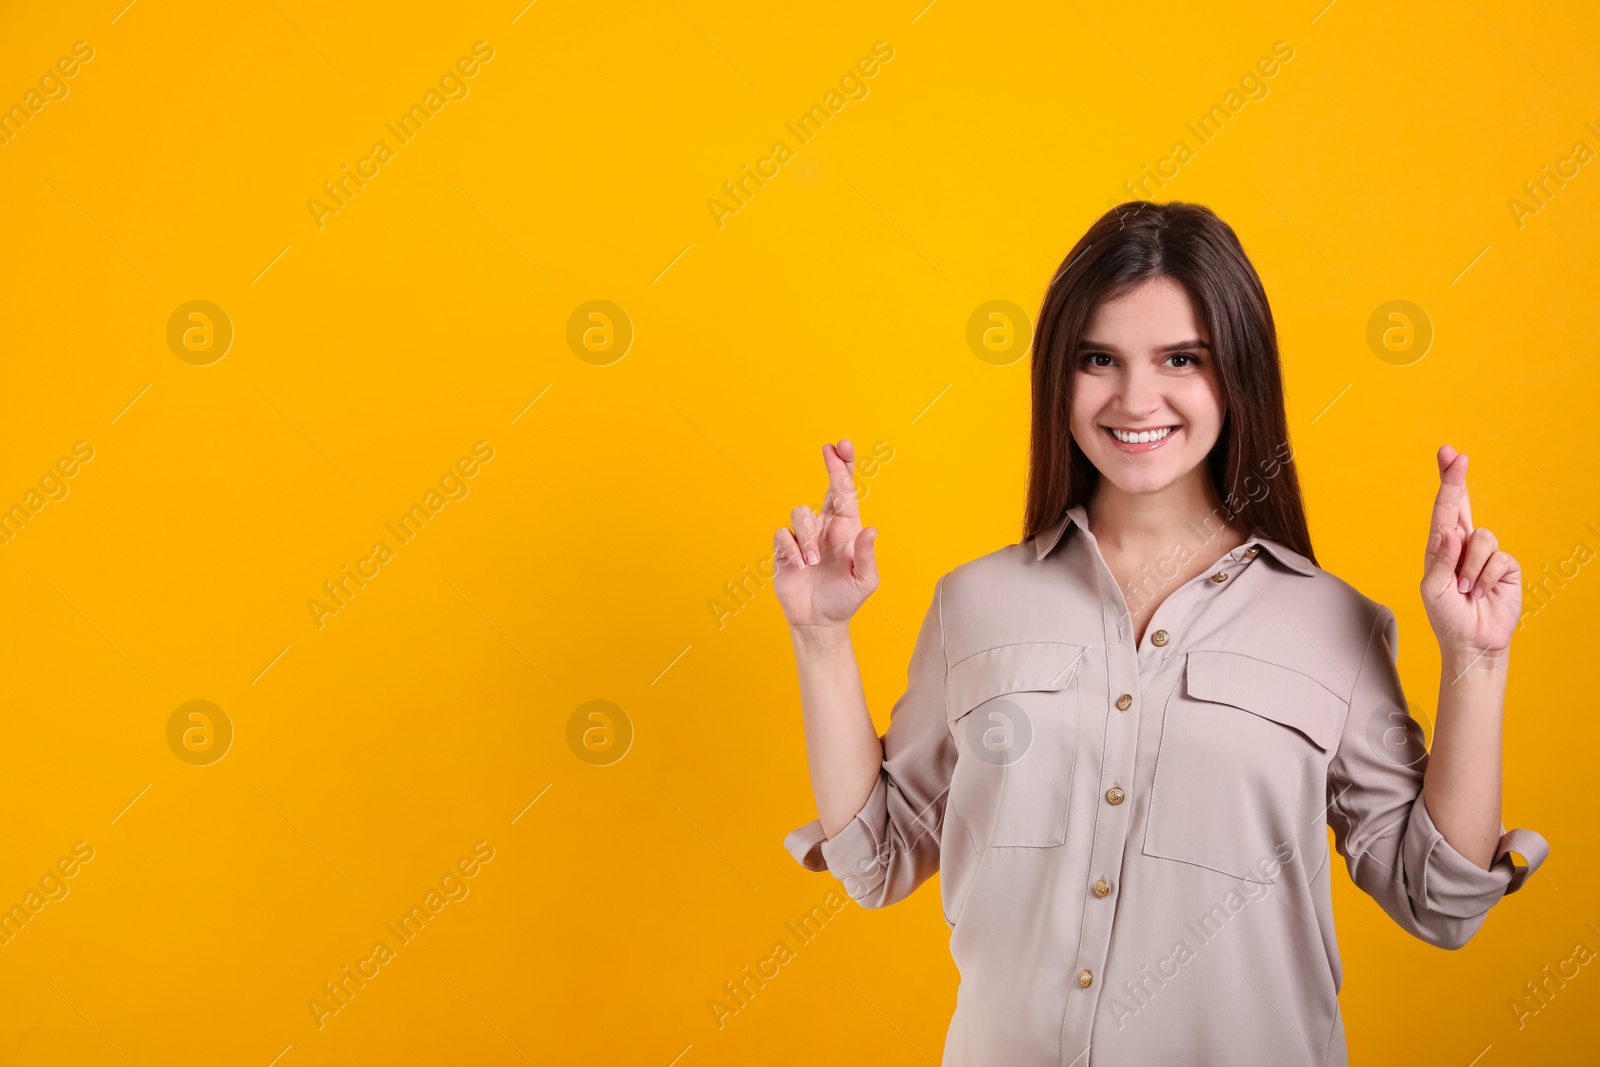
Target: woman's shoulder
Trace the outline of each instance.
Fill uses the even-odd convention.
[[[1384,613],[1393,613],[1386,605],[1364,593],[1350,582],[1333,573],[1318,567],[1313,582],[1307,583],[1312,607],[1322,611],[1333,610],[1339,612],[1340,616],[1355,625],[1363,639]]]
[[[1225,599],[1227,611],[1190,616],[1191,631],[1183,647],[1194,649],[1226,649],[1300,669],[1338,690],[1359,667],[1375,629],[1394,613],[1349,582],[1277,542],[1258,541],[1259,551],[1245,568],[1227,567],[1223,570],[1248,587]],[[1104,643],[1104,592],[1061,557],[1061,546],[1042,553],[1034,538],[1028,538],[974,557],[946,571],[939,579],[938,601],[948,648],[972,650],[1007,643],[1064,641],[1098,647]]]
[[[1374,631],[1384,616],[1393,617],[1389,609],[1337,575],[1319,567],[1307,576],[1283,570],[1248,570],[1257,597],[1241,616],[1239,630],[1248,644],[1261,650],[1262,657],[1312,676],[1339,695],[1346,696],[1360,670]]]
[[[943,594],[947,601],[953,596],[980,595],[988,597],[1003,596],[1019,596],[1051,586],[1051,596],[1059,596],[1063,586],[1070,587],[1073,583],[1061,581],[1061,568],[1044,561],[1031,538],[1021,542],[1005,545],[954,566],[942,576]]]
[[[955,566],[940,576],[938,597],[947,648],[955,656],[1007,644],[1040,642],[1097,645],[1102,643],[1098,592],[1069,570],[1040,557],[1030,541],[1006,545]]]
[[[1266,566],[1251,569],[1249,575],[1253,582],[1266,582],[1294,593],[1293,605],[1304,610],[1335,613],[1365,620],[1369,624],[1386,608],[1337,575],[1320,567],[1307,557],[1275,541],[1257,539],[1246,550],[1253,560],[1258,552]],[[1063,568],[1059,565],[1060,549],[1049,543],[1042,549],[1038,538],[1030,537],[1019,542],[1008,544],[956,565],[941,576],[944,597],[963,592],[993,596],[998,591],[1027,592],[1046,589],[1052,597],[1059,596]],[[1097,591],[1077,581],[1068,583],[1088,597]]]

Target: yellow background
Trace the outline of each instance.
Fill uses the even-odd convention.
[[[866,483],[865,519],[879,527],[883,585],[853,627],[871,706],[882,729],[938,574],[1018,538],[1027,430],[1027,360],[996,368],[966,347],[967,316],[990,299],[1034,309],[1064,252],[1145,163],[1152,165],[1280,39],[1295,55],[1157,197],[1205,202],[1235,227],[1265,280],[1281,332],[1292,426],[1319,562],[1400,615],[1402,669],[1419,718],[1434,710],[1438,656],[1416,592],[1440,442],[1470,452],[1474,514],[1533,575],[1600,541],[1592,435],[1598,175],[1592,162],[1520,227],[1507,202],[1600,125],[1592,11],[1480,1],[1413,12],[1372,3],[1204,5],[857,3],[772,10],[716,2],[359,4],[106,2],[6,6],[0,17],[0,102],[17,102],[81,39],[95,55],[0,153],[5,341],[0,503],[16,503],[81,439],[96,455],[0,554],[5,713],[0,903],[19,901],[78,840],[95,855],[0,955],[0,1062],[21,1064],[668,1063],[937,1063],[957,984],[934,885],[881,913],[848,906],[721,1030],[706,1004],[838,883],[798,867],[780,842],[813,815],[788,633],[769,583],[719,627],[709,603],[762,560],[795,503],[822,503],[821,441],[888,442],[894,456]],[[1457,954],[1409,939],[1334,866],[1353,1063],[1592,1063],[1600,976],[1590,964],[1519,1031],[1507,1003],[1582,940],[1598,951],[1592,638],[1600,577],[1584,566],[1516,637],[1506,728],[1505,823],[1543,832],[1554,856]],[[469,487],[320,630],[306,605],[479,440],[496,450]],[[320,1029],[307,1005],[480,840],[496,850],[457,900]],[[319,230],[306,205],[481,39],[495,58]],[[1397,368],[1366,346],[1368,316],[1392,298],[1419,304],[1437,332],[1425,358]],[[568,316],[594,298],[625,308],[637,334],[624,359],[594,367],[567,347]],[[193,298],[223,307],[236,335],[220,362],[192,367],[167,348],[167,318]],[[214,701],[236,729],[224,759],[191,767],[167,747],[167,719],[187,700]],[[587,766],[566,743],[572,710],[598,698],[622,707],[636,735],[619,763]],[[880,40],[895,54],[808,146],[784,130]],[[705,203],[782,138],[796,156],[720,230]]]

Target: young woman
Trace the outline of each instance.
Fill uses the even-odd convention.
[[[1443,660],[1432,752],[1407,707],[1397,670],[1395,613],[1315,564],[1288,435],[1274,323],[1262,285],[1232,229],[1201,205],[1127,205],[1104,215],[1066,256],[1043,301],[1033,353],[1031,454],[1023,539],[940,576],[886,733],[878,738],[865,702],[847,623],[878,584],[873,528],[862,528],[850,473],[851,442],[823,446],[830,484],[821,516],[801,505],[775,536],[778,596],[791,626],[818,819],[792,832],[784,844],[810,870],[830,870],[859,904],[877,908],[903,899],[937,870],[960,982],[944,1065],[1345,1065],[1326,830],[1330,825],[1351,877],[1404,929],[1435,946],[1459,948],[1548,855],[1543,837],[1501,825],[1501,724],[1510,644],[1521,606],[1520,568],[1487,528],[1473,527],[1465,484],[1467,457],[1443,445],[1420,590]]]

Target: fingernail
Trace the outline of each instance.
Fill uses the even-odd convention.
[[[1458,586],[1458,590],[1463,593],[1468,592],[1471,587],[1471,581],[1464,577],[1459,579]]]
[[[807,562],[812,565],[819,563],[819,554],[815,549],[807,551]]]

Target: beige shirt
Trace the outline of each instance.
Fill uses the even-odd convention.
[[[830,870],[859,904],[877,908],[903,899],[937,870],[960,985],[943,1055],[944,1066],[1345,1065],[1348,1060],[1337,995],[1343,978],[1333,922],[1327,825],[1354,881],[1409,933],[1446,949],[1464,945],[1502,895],[1516,890],[1549,853],[1545,839],[1526,829],[1503,833],[1490,871],[1457,853],[1434,826],[1421,796],[1427,753],[1400,686],[1394,613],[1282,544],[1255,536],[1162,600],[1137,646],[1126,603],[1078,505],[1045,532],[962,565],[939,578],[883,742],[883,772],[859,814],[831,840],[816,820],[791,832],[784,845],[809,870]]]

